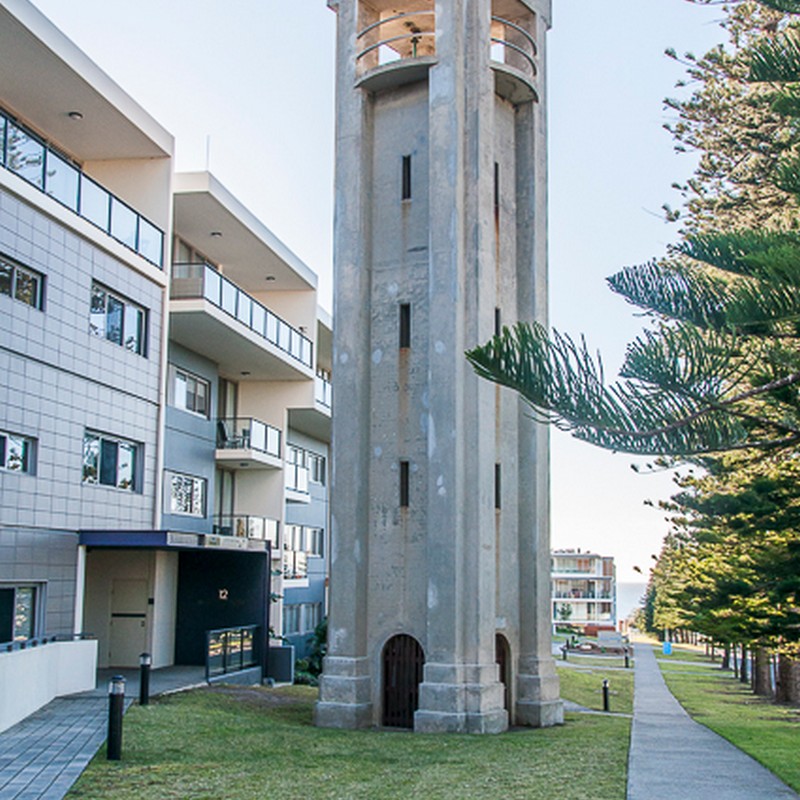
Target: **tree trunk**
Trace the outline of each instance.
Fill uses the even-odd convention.
[[[753,690],[756,695],[767,697],[772,696],[772,686],[769,654],[766,648],[759,646],[754,650],[755,660],[753,674]]]
[[[787,655],[782,654],[779,656],[778,667],[776,701],[796,705],[800,705],[800,660],[791,657]]]
[[[748,654],[747,647],[743,644],[741,647],[741,658],[739,674],[739,679],[741,683],[748,683]]]
[[[723,651],[723,657],[721,665],[721,669],[725,670],[729,670],[731,668],[730,664],[731,660],[731,649],[729,644],[725,643]]]

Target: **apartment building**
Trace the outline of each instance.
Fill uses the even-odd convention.
[[[561,623],[583,627],[588,625],[612,628],[616,627],[616,571],[613,557],[574,549],[552,550],[551,559],[551,598],[553,624]]]
[[[262,669],[269,644],[279,644],[284,620],[282,604],[295,596],[310,624],[312,596],[324,599],[327,522],[327,465],[330,434],[330,320],[317,306],[316,276],[210,173],[174,173],[172,137],[26,0],[0,0],[0,350],[0,730],[54,697],[93,686],[97,667],[137,666],[140,652],[152,653],[154,667],[208,662],[212,671],[228,668],[234,651],[239,665]]]

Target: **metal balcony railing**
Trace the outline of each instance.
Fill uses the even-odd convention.
[[[206,681],[218,676],[240,671],[258,665],[258,644],[261,627],[257,625],[244,626],[206,631]]]
[[[279,521],[270,518],[251,515],[241,515],[232,514],[228,515],[215,515],[213,519],[213,534],[217,536],[231,536],[262,541],[269,541],[274,549],[279,546]]]
[[[355,57],[359,73],[365,72],[372,68],[396,61],[423,56],[434,56],[436,51],[435,28],[435,11],[431,9],[400,13],[375,21],[360,31],[357,36],[357,43],[361,48]]]
[[[163,268],[164,235],[162,231],[116,196],[85,174],[76,166],[9,115],[0,110],[0,162],[6,168],[94,225],[159,268]]]
[[[217,449],[236,449],[255,450],[277,458],[281,457],[281,430],[254,418],[227,418],[217,420]]]
[[[178,263],[173,265],[172,273],[171,294],[172,299],[205,299],[307,367],[312,366],[312,343],[307,337],[287,323],[208,264]]]
[[[283,554],[283,576],[287,579],[303,579],[307,577],[308,573],[308,554],[303,551],[285,550]]]
[[[536,78],[538,70],[536,61],[538,54],[537,46],[534,38],[526,29],[511,21],[498,16],[492,16],[491,33],[491,59],[514,68],[520,72],[531,82]]]
[[[329,378],[319,372],[315,377],[315,401],[320,404],[328,408],[332,408],[332,386]]]

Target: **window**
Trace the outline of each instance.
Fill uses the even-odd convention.
[[[33,440],[23,436],[3,431],[0,431],[0,469],[14,472],[33,473],[33,455],[34,447]]]
[[[301,611],[301,607],[298,603],[294,605],[284,605],[283,612],[283,635],[290,635],[300,633]]]
[[[409,461],[405,460],[400,460],[400,507],[408,507],[410,498],[409,475]]]
[[[109,486],[128,491],[137,491],[137,466],[139,445],[129,441],[113,438],[91,431],[86,431],[84,437],[82,483],[87,484],[97,484]]]
[[[311,482],[322,485],[325,485],[326,460],[324,456],[309,451],[307,455],[309,471],[309,478]]]
[[[303,613],[303,618],[301,624],[303,632],[313,632],[322,619],[322,603],[307,603],[302,605]]]
[[[0,585],[0,642],[26,641],[33,638],[37,635],[37,604],[40,594],[38,585],[28,585],[6,586]]]
[[[181,409],[207,418],[209,414],[210,398],[210,386],[209,382],[175,366],[170,365],[170,370],[172,405]]]
[[[90,311],[90,333],[113,342],[134,353],[145,355],[145,332],[146,314],[144,310],[134,304],[115,295],[100,285],[93,283],[92,287]]]
[[[304,449],[291,445],[286,445],[286,454],[285,484],[287,489],[303,493],[308,493],[308,474],[307,457],[308,453]]]
[[[402,303],[399,307],[399,348],[409,348],[411,345],[411,306],[407,303]]]
[[[495,479],[494,483],[495,495],[495,509],[499,510],[501,507],[501,465],[498,463],[495,464]]]
[[[320,556],[324,556],[323,547],[323,528],[306,528],[306,542],[305,540],[306,551],[311,555]]]
[[[500,308],[495,308],[494,327],[494,336],[500,336],[502,331],[502,327],[501,312]]]
[[[167,487],[168,513],[178,514],[201,517],[205,515],[206,480],[198,477],[174,473],[167,473]]]
[[[401,200],[411,200],[411,155],[404,155],[402,158],[402,183]]]
[[[6,295],[37,309],[42,309],[44,277],[39,273],[15,263],[6,257],[0,255],[0,294]]]

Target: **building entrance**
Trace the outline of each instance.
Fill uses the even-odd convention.
[[[414,638],[404,633],[393,637],[384,645],[383,656],[383,725],[389,727],[414,728],[414,715],[419,703],[419,685],[423,678],[424,655],[422,648]]]

